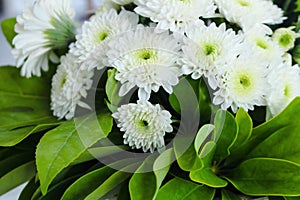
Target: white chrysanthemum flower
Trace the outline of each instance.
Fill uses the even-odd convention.
[[[51,101],[51,110],[53,110],[53,114],[61,119],[62,118],[70,119],[74,117],[75,111],[77,105],[86,108],[90,108],[87,104],[82,101],[82,98],[87,98],[87,92],[91,87],[93,82],[92,80],[94,73],[93,71],[80,70],[80,64],[76,62],[76,57],[69,53],[65,56],[61,56],[61,64],[58,66],[57,71],[52,80]]]
[[[297,39],[300,35],[300,34],[293,31],[293,29],[296,27],[291,27],[287,28],[280,28],[276,29],[272,36],[272,39],[282,48],[286,51],[293,48],[295,43],[296,37]]]
[[[276,66],[282,63],[282,56],[283,56],[285,52],[269,35],[273,34],[272,33],[272,30],[268,27],[264,25],[255,25],[248,31],[244,34],[245,38],[244,45],[244,49],[251,55],[253,55],[270,66],[272,65]]]
[[[120,34],[136,28],[138,21],[138,16],[132,12],[127,11],[123,10],[118,14],[116,10],[112,9],[110,11],[96,14],[96,15],[91,17],[90,21],[85,22],[82,27],[82,33],[76,37],[77,41],[74,48],[70,51],[75,55],[79,57],[79,62],[84,62],[83,69],[92,69],[97,67],[97,69],[101,69],[108,65],[107,60],[106,53],[108,50],[107,42]]]
[[[12,52],[16,60],[17,68],[22,66],[21,73],[22,76],[31,77],[32,75],[41,76],[41,70],[46,71],[48,70],[48,63],[50,59],[53,62],[58,62],[59,58],[55,55],[54,50],[57,49],[66,48],[71,40],[75,40],[75,28],[73,19],[74,15],[74,12],[71,6],[70,0],[36,0],[33,5],[27,4],[22,15],[17,17],[17,23],[15,27],[15,30],[17,34],[13,40],[14,48]]]
[[[183,58],[179,62],[182,66],[182,70],[184,74],[193,74],[190,76],[194,79],[199,79],[203,75],[208,78],[209,85],[215,90],[217,86],[215,77],[217,73],[218,66],[222,65],[236,58],[240,54],[242,39],[244,38],[240,35],[236,35],[234,31],[231,29],[226,30],[226,26],[223,22],[218,28],[215,23],[210,24],[209,26],[205,26],[203,22],[199,20],[196,24],[191,25],[186,31],[186,35],[188,39],[184,39],[182,49],[184,54]]]
[[[123,96],[136,86],[139,88],[138,93],[139,99],[148,100],[150,97],[151,91],[157,92],[161,85],[169,94],[173,91],[172,86],[176,85],[179,81],[179,77],[181,74],[180,66],[175,62],[178,58],[180,47],[177,41],[174,37],[167,32],[161,33],[155,33],[153,28],[148,27],[144,27],[141,25],[134,31],[130,31],[118,39],[111,41],[109,44],[110,49],[107,54],[109,58],[112,67],[117,68],[116,80],[120,81],[122,85],[119,92],[119,96]]]
[[[213,0],[186,0],[182,1],[176,0],[161,1],[155,0],[135,0],[134,3],[138,6],[133,10],[137,13],[143,16],[148,17],[154,22],[158,22],[158,27],[157,25],[156,31],[160,32],[162,30],[170,30],[174,32],[178,32],[183,33],[186,27],[189,23],[193,23],[201,17],[207,18],[211,17],[215,15],[216,6],[214,5]]]
[[[133,0],[111,0],[114,2],[120,5],[124,5],[129,4],[133,2]]]
[[[270,94],[267,99],[268,105],[268,107],[270,111],[273,116],[276,115],[282,111],[295,97],[300,96],[300,69],[298,65],[291,66],[289,63],[283,63],[282,65],[277,68],[273,69],[269,75],[268,76],[268,80],[271,86],[270,93]]]
[[[281,9],[270,0],[214,0],[218,7],[221,13],[227,20],[231,22],[236,23],[241,26],[245,30],[250,29],[253,25],[258,24],[278,24],[282,23],[285,18],[283,15],[283,10]]]
[[[164,136],[166,132],[171,132],[173,131],[171,118],[171,114],[166,110],[162,110],[159,104],[153,105],[147,101],[138,100],[137,104],[131,103],[119,107],[117,112],[112,115],[119,122],[117,124],[121,131],[125,132],[123,136],[124,140],[124,144],[128,144],[130,147],[138,149],[142,148],[144,152],[149,150],[152,152],[156,149],[160,150],[164,148],[165,145],[164,140]]]
[[[248,110],[253,110],[255,105],[258,106],[266,105],[265,98],[269,89],[269,87],[266,76],[267,76],[267,67],[258,60],[256,60],[250,57],[238,57],[235,61],[229,63],[224,66],[224,72],[220,75],[219,80],[219,88],[214,94],[213,103],[216,105],[221,105],[221,109],[226,109],[230,107],[235,113],[239,107],[240,107],[247,111]]]

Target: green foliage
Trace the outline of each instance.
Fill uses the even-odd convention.
[[[1,24],[2,31],[8,43],[12,46],[13,46],[12,42],[14,37],[16,36],[16,32],[14,30],[15,25],[17,22],[16,23],[16,18],[7,18],[9,19],[4,19]]]
[[[36,156],[37,167],[41,184],[41,189],[44,195],[46,193],[49,185],[58,173],[68,166],[73,162],[83,153],[90,147],[102,138],[108,135],[111,130],[112,126],[112,120],[111,116],[107,113],[103,113],[99,115],[98,119],[93,118],[93,116],[87,116],[82,118],[76,125],[74,121],[69,121],[64,123],[58,127],[50,131],[44,135],[37,147]],[[96,123],[99,127],[95,126]]]

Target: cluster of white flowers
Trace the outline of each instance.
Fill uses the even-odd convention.
[[[103,4],[91,18],[83,23],[74,43],[69,46],[69,52],[60,58],[60,63],[52,82],[51,107],[56,117],[70,119],[74,116],[76,106],[89,107],[81,100],[87,96],[87,92],[91,87],[95,70],[116,69],[115,79],[121,83],[119,95],[123,96],[134,89],[138,90],[138,102],[122,105],[112,116],[117,120],[118,126],[124,132],[124,143],[134,148],[141,148],[145,151],[164,148],[164,136],[166,132],[172,132],[171,115],[167,110],[163,110],[158,104],[154,106],[150,103],[151,95],[161,88],[170,94],[181,77],[190,75],[194,79],[200,79],[203,75],[208,81],[208,85],[214,92],[212,102],[224,109],[230,108],[235,113],[239,107],[251,111],[256,106],[267,106],[273,117],[286,107],[296,96],[300,96],[300,69],[297,64],[293,66],[292,56],[288,53],[294,46],[295,41],[299,34],[294,31],[294,27],[281,27],[274,31],[267,25],[281,24],[285,19],[283,11],[270,0],[152,0],[104,0]],[[70,0],[36,0],[35,4],[27,7],[23,14],[17,18],[16,32],[18,33],[14,40],[15,49],[13,51],[16,56],[18,67],[22,66],[21,74],[28,77],[41,74],[41,70],[48,71],[48,62],[59,62],[55,51],[58,47],[66,45],[74,35],[74,22],[72,18],[74,14],[70,6]],[[148,19],[149,23],[143,23],[142,19]],[[131,10],[126,10],[128,3]]]

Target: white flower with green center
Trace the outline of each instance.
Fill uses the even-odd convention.
[[[138,93],[139,99],[148,100],[152,91],[157,92],[161,86],[166,92],[170,93],[174,90],[171,88],[179,82],[179,77],[181,74],[180,66],[176,62],[179,56],[180,46],[177,40],[167,32],[161,33],[155,33],[153,28],[147,27],[143,27],[141,24],[136,31],[129,31],[118,39],[112,40],[109,44],[110,49],[107,54],[112,67],[117,68],[116,80],[120,81],[122,85],[119,92],[119,96],[123,96],[136,86],[139,88]]]
[[[276,66],[282,63],[282,56],[283,56],[285,52],[270,36],[268,36],[272,34],[272,30],[268,27],[264,25],[255,25],[255,26],[245,33],[244,49],[249,55],[253,55],[262,62],[266,63],[270,66]]]
[[[294,47],[296,38],[300,37],[300,34],[293,31],[293,29],[296,27],[291,27],[287,28],[280,28],[276,29],[272,36],[272,38],[276,43],[277,41],[278,45],[286,51],[287,51],[293,48]]]
[[[97,14],[102,13],[104,13],[110,11],[112,9],[119,11],[121,10],[121,6],[120,5],[116,3],[111,0],[102,0],[101,3],[96,12]]]
[[[254,59],[250,58],[240,57],[234,61],[225,65],[224,68],[224,72],[220,75],[219,80],[219,88],[214,94],[213,103],[216,105],[221,105],[221,109],[226,109],[230,107],[235,113],[239,107],[240,107],[246,110],[253,110],[255,105],[260,106],[266,105],[265,97],[270,89],[268,83],[266,76],[267,76],[267,67],[260,62],[258,62]]]
[[[201,17],[207,18],[211,17],[215,15],[216,6],[214,5],[213,0],[159,0],[135,0],[134,3],[138,6],[133,10],[138,14],[143,16],[148,17],[154,22],[158,23],[156,30],[158,32],[165,30],[170,30],[174,32],[178,32],[183,33],[185,29],[188,24],[193,23]]]
[[[245,31],[251,28],[256,24],[278,24],[282,23],[285,18],[283,15],[283,10],[281,9],[270,0],[214,0],[219,10],[224,17],[229,21],[237,24],[242,27],[244,31]]]
[[[283,63],[283,64],[278,67],[279,68],[274,68],[268,76],[268,80],[271,86],[270,90],[270,94],[269,94],[267,99],[268,103],[268,107],[272,115],[274,116],[280,113],[295,97],[300,96],[300,69],[298,65],[291,66],[289,63]]]
[[[171,114],[166,110],[162,110],[159,104],[153,105],[147,101],[138,100],[136,104],[132,103],[120,106],[117,111],[111,115],[117,120],[117,125],[123,133],[125,132],[123,136],[124,140],[124,144],[128,144],[130,147],[138,149],[142,148],[145,153],[149,150],[153,153],[155,149],[162,150],[165,146],[164,137],[166,132],[171,132],[173,131],[171,118]]]
[[[31,77],[32,75],[41,76],[41,70],[47,71],[49,67],[49,60],[55,63],[59,61],[58,56],[53,51],[57,49],[66,48],[72,40],[75,40],[75,28],[73,19],[74,15],[74,11],[71,7],[70,0],[36,0],[33,5],[27,3],[25,8],[23,14],[17,17],[17,23],[15,27],[15,30],[17,34],[13,40],[14,48],[12,52],[16,60],[16,66],[21,68],[21,76]]]
[[[208,78],[209,85],[214,89],[217,87],[215,77],[218,72],[218,68],[234,59],[239,55],[241,49],[241,45],[243,37],[241,35],[237,35],[232,29],[226,29],[226,25],[224,23],[217,27],[215,23],[210,24],[209,26],[205,26],[203,22],[199,20],[196,24],[191,25],[186,32],[187,39],[183,40],[183,46],[182,48],[184,56],[179,62],[182,66],[182,70],[184,74],[193,74],[190,76],[194,79],[199,79],[203,75]]]
[[[81,100],[87,97],[87,92],[91,87],[93,82],[92,79],[94,75],[94,71],[80,70],[80,64],[76,62],[77,57],[69,53],[65,56],[61,56],[61,64],[58,66],[57,71],[52,80],[51,99],[51,110],[53,110],[53,114],[61,119],[62,118],[70,119],[74,117],[76,106],[80,106],[84,108],[89,108],[89,106]]]
[[[138,21],[138,17],[135,13],[123,10],[118,14],[116,10],[112,9],[111,10],[103,13],[98,13],[91,17],[90,21],[85,22],[82,27],[82,33],[76,37],[77,41],[74,48],[71,51],[74,55],[78,56],[80,62],[84,62],[83,69],[92,69],[97,67],[97,69],[101,69],[108,65],[107,60],[106,53],[108,50],[107,42],[113,39],[120,34],[136,28]]]

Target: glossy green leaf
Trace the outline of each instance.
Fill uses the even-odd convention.
[[[156,177],[153,171],[152,172],[154,160],[156,159],[156,158],[155,154],[147,157],[140,167],[137,169],[133,175],[130,180],[129,185],[130,196],[132,200],[137,200],[142,199],[149,200],[153,199],[154,196],[156,191],[157,186],[156,183]]]
[[[5,129],[1,129],[4,130],[0,132],[0,146],[4,146],[8,147],[13,146],[19,143],[32,134],[58,126],[61,123],[59,122],[54,122],[52,123],[47,123],[34,126],[30,126],[22,128],[18,128],[13,130],[8,131]]]
[[[32,197],[34,193],[38,188],[39,187],[39,183],[35,181],[35,177],[31,179],[26,185],[21,192],[20,196],[19,196],[18,200],[25,200],[32,199]]]
[[[7,18],[9,19],[4,19],[1,24],[2,31],[8,43],[12,46],[13,46],[12,43],[14,36],[15,38],[16,33],[14,29],[16,22],[17,24],[16,18]]]
[[[230,171],[230,173],[225,176],[237,189],[243,193],[248,195],[261,196],[295,196],[300,195],[300,166],[292,162],[284,160],[279,159],[263,158],[255,158],[244,161],[236,168]]]
[[[278,115],[270,120],[253,129],[252,134],[247,143],[236,149],[236,150],[232,155],[227,162],[232,165],[236,164],[247,157],[246,157],[250,152],[255,150],[255,152],[251,153],[249,157],[254,157],[261,156],[272,157],[290,160],[299,163],[300,147],[298,142],[299,138],[300,121],[296,118],[290,116],[300,116],[300,97],[297,97]],[[258,146],[256,151],[256,146]],[[266,146],[262,145],[265,144]]]
[[[222,200],[242,200],[241,197],[240,197],[236,194],[227,190],[223,189],[221,190]]]
[[[237,137],[235,141],[231,147],[230,150],[233,151],[235,150],[242,145],[247,142],[250,137],[251,137],[253,124],[252,121],[251,117],[249,115],[244,109],[241,108],[237,111],[235,119],[238,127],[238,132]]]
[[[211,141],[207,143],[206,143],[201,152],[200,155],[199,155],[203,163],[203,168],[193,171],[190,172],[190,177],[193,181],[212,187],[217,188],[221,188],[226,186],[228,182],[218,177],[215,173],[217,173],[217,166],[214,166],[212,162],[213,160],[214,154],[216,150],[216,143],[212,141]]]
[[[155,198],[161,185],[169,170],[173,160],[174,160],[173,149],[168,149],[158,156],[157,160],[155,155],[149,156],[130,179],[129,186],[130,195],[132,200],[145,199],[145,200],[149,199],[150,200]]]
[[[107,179],[95,190],[84,199],[87,200],[91,200],[100,199],[104,197],[110,192],[115,189],[119,186],[131,176],[131,174],[125,171],[130,171],[135,169],[138,167],[139,163],[133,163],[122,169],[121,169],[113,174]]]
[[[199,152],[200,149],[203,144],[208,137],[214,129],[214,125],[208,124],[204,125],[203,125],[198,132],[196,136],[194,144],[195,150],[197,152]]]
[[[36,170],[34,161],[33,161],[26,163],[14,169],[0,178],[0,195],[1,195],[20,185],[25,182],[31,179],[36,174]]]
[[[107,71],[108,75],[108,78],[105,87],[106,92],[107,96],[109,102],[107,102],[109,108],[111,112],[116,112],[120,102],[121,102],[122,99],[123,98],[119,96],[120,83],[115,79],[116,71],[117,73],[116,69],[111,69]]]
[[[39,177],[41,184],[41,189],[44,195],[45,194],[49,185],[58,173],[68,166],[78,158],[83,153],[90,147],[102,138],[106,137],[111,130],[112,126],[112,119],[109,113],[101,113],[97,120],[93,115],[87,116],[77,120],[77,124],[73,121],[69,121],[52,130],[45,134],[38,145],[36,153],[37,168],[39,173]]]
[[[283,196],[284,200],[300,200],[300,196],[296,197],[284,197]]]
[[[187,171],[191,171],[196,170],[202,168],[202,163],[196,151],[195,152],[194,143],[190,144],[189,148],[181,155],[180,156],[180,151],[176,149],[179,148],[180,150],[180,146],[186,143],[183,142],[181,143],[182,140],[178,139],[175,139],[174,144],[174,149],[178,165],[179,165],[182,170]],[[184,139],[183,137],[182,139]]]
[[[165,184],[159,191],[156,200],[164,200],[168,199],[177,200],[182,200],[201,199],[210,200],[214,199],[215,189],[208,187],[204,185],[197,184],[180,178],[174,178]]]
[[[231,147],[234,143],[237,137],[237,125],[234,118],[232,114],[231,114],[227,111],[222,110],[218,110],[215,116],[214,122],[215,126],[213,137],[213,140],[217,143],[216,150],[214,157],[214,160],[219,161],[223,160],[224,159],[230,155],[230,149]]]

